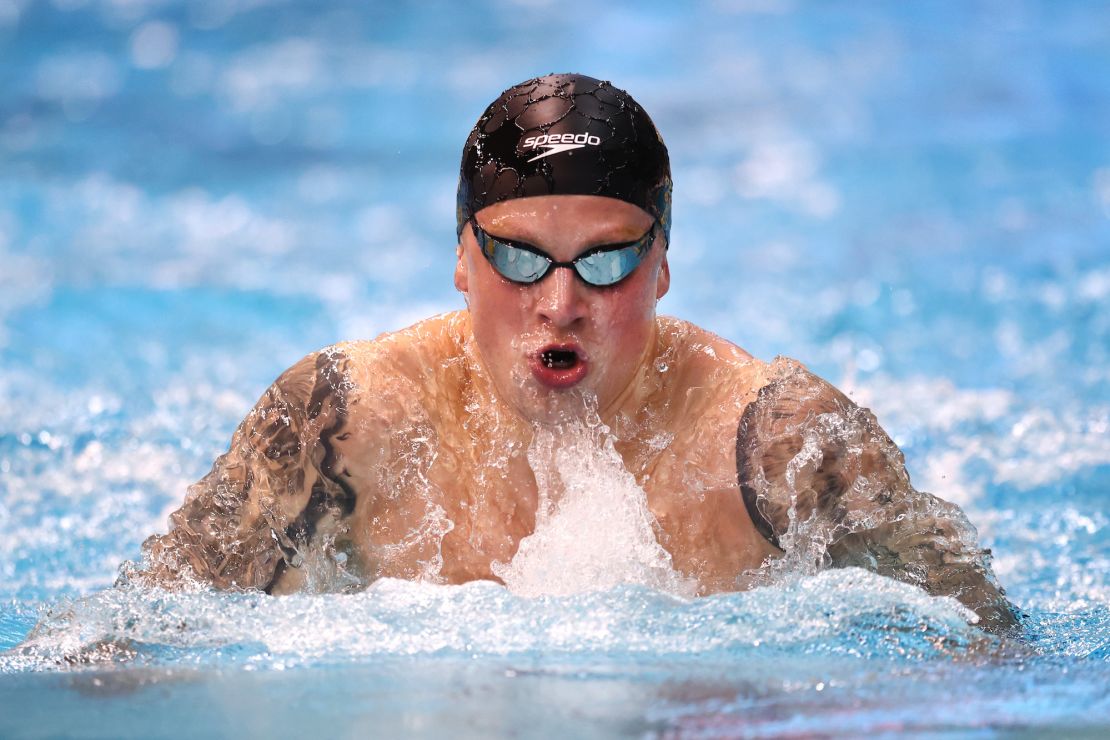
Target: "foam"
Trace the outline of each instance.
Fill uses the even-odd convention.
[[[135,589],[115,589],[53,608],[22,648],[0,655],[0,672],[48,669],[69,663],[125,659],[142,664],[281,666],[355,662],[371,658],[418,656],[595,655],[614,650],[630,655],[738,656],[753,650],[795,649],[832,655],[923,660],[992,641],[968,623],[974,616],[951,598],[933,598],[914,588],[860,569],[828,570],[775,587],[688,600],[641,586],[625,586],[575,595],[526,598],[486,580],[453,587],[383,578],[361,593],[271,597],[260,594],[218,594],[204,591],[173,593]]]
[[[697,586],[674,571],[670,554],[657,543],[654,520],[647,506],[646,494],[624,466],[607,428],[595,420],[592,426],[572,424],[555,427],[538,427],[527,457],[537,479],[539,497],[535,533],[521,540],[518,551],[509,563],[495,563],[492,570],[515,593],[526,596],[561,595],[611,588],[619,584],[640,584],[674,594],[692,596]]]

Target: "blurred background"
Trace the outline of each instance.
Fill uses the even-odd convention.
[[[906,452],[915,483],[964,506],[997,556],[997,571],[1016,601],[1037,613],[1077,615],[1092,624],[1079,651],[1105,650],[1110,559],[1106,530],[1110,451],[1110,4],[1077,0],[871,2],[776,0],[611,3],[515,1],[377,3],[262,0],[0,0],[0,596],[10,615],[111,584],[119,561],[133,557],[225,446],[234,427],[273,378],[305,353],[341,339],[369,338],[463,303],[452,287],[455,182],[462,142],[484,107],[505,87],[540,73],[576,70],[625,87],[647,108],[670,147],[675,183],[671,289],[660,311],[693,320],[767,359],[781,353],[801,360],[872,408]],[[23,617],[4,639],[14,645],[28,624]]]

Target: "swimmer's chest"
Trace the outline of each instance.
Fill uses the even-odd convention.
[[[349,455],[346,464],[356,488],[356,506],[347,522],[347,535],[368,581],[385,576],[453,583],[495,578],[490,565],[511,560],[522,539],[534,533],[539,492],[521,440],[489,439],[469,444],[448,444],[425,428],[409,431],[418,441],[396,439],[390,454]],[[735,481],[735,427],[708,429],[702,424],[670,436],[667,445],[627,444],[622,451],[654,517],[657,540],[671,553],[676,569],[701,581],[704,591],[728,590],[740,571],[757,567],[768,552],[749,520]]]
[[[481,444],[481,449],[444,443],[444,438],[425,429],[409,430],[419,440],[393,444],[389,453],[378,449],[364,455],[352,448],[344,461],[349,480],[355,492],[355,508],[345,522],[346,538],[357,554],[367,580],[385,577],[420,579],[454,583],[492,577],[491,562],[509,562],[522,539],[534,531],[537,496],[535,480],[522,447],[505,442]]]

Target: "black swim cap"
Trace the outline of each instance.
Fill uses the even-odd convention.
[[[578,74],[551,74],[515,85],[501,94],[484,112],[469,135],[463,151],[457,197],[457,222],[459,235],[470,217],[486,206],[509,199],[552,194],[604,195],[634,204],[658,219],[669,242],[671,185],[668,151],[649,116],[630,95],[606,82]]]

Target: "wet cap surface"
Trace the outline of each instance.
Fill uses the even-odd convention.
[[[640,207],[660,221],[669,243],[671,184],[668,152],[650,117],[630,95],[606,82],[578,74],[551,74],[524,82],[507,89],[486,109],[471,132],[464,147],[457,198],[457,224],[459,234],[467,221],[483,207],[514,198],[559,194],[597,195],[620,199]]]

